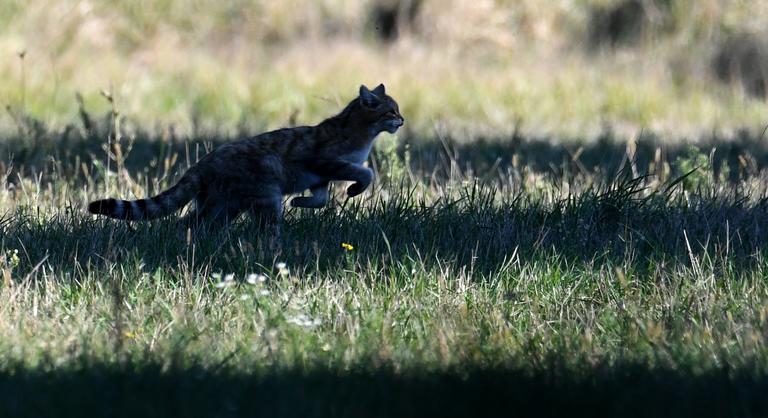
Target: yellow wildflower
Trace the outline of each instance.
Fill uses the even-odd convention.
[[[354,250],[354,248],[351,244],[344,242],[342,244],[341,242],[341,247],[348,251],[350,251]]]

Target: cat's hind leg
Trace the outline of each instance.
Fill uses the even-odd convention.
[[[242,209],[239,205],[219,200],[211,199],[201,199],[196,200],[196,207],[181,220],[181,224],[186,228],[196,231],[203,229],[210,231],[223,228],[227,226],[236,219],[242,213]]]
[[[282,201],[281,197],[255,201],[251,205],[249,211],[255,222],[263,227],[278,226],[281,224],[283,212]]]
[[[282,225],[283,209],[282,194],[277,189],[274,193],[267,195],[253,196],[250,201],[249,213],[260,230],[268,240],[269,247],[273,250],[279,250],[281,245]]]

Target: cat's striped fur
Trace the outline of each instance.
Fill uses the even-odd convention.
[[[397,104],[386,92],[383,84],[372,90],[361,85],[358,96],[347,105],[341,113],[323,121],[319,125],[281,129],[223,145],[205,156],[185,173],[176,185],[154,197],[132,201],[109,199],[94,201],[88,205],[88,212],[128,221],[153,219],[173,214],[194,199],[196,207],[186,219],[209,224],[226,224],[246,211],[266,222],[280,221],[283,195],[311,191],[311,196],[294,197],[291,201],[293,207],[318,208],[327,204],[329,196],[328,186],[331,181],[354,181],[347,189],[348,196],[353,197],[363,192],[373,180],[373,172],[362,164],[367,160],[374,138],[382,131],[395,132],[404,122]]]

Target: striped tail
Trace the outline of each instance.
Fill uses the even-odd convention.
[[[197,195],[199,188],[199,182],[196,176],[185,175],[176,185],[156,196],[145,199],[130,201],[109,198],[92,202],[88,205],[88,213],[105,215],[111,218],[131,221],[156,219],[170,214],[179,210]]]

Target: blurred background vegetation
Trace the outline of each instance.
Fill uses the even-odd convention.
[[[406,134],[467,140],[483,137],[503,138],[521,132],[568,138],[590,138],[607,129],[629,138],[642,131],[695,141],[702,134],[730,135],[743,128],[759,133],[768,121],[766,86],[768,82],[768,0],[342,0],[156,0],[117,0],[108,2],[69,0],[3,0],[0,10],[0,103],[5,107],[0,124],[10,128],[28,116],[57,129],[78,121],[77,93],[81,94],[87,111],[102,115],[111,109],[101,92],[111,90],[126,126],[157,127],[183,133],[203,128],[227,132],[262,130],[292,124],[313,124],[333,113],[356,93],[358,85],[384,82],[400,104],[408,122]]]

